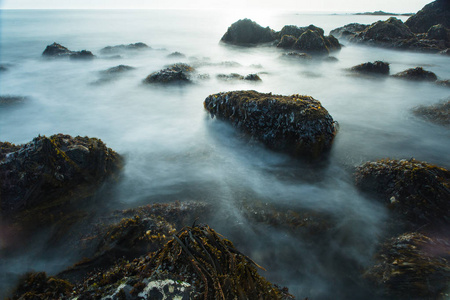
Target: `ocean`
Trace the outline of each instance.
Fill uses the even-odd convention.
[[[352,22],[369,24],[389,17],[342,14],[307,14],[299,12],[255,11],[250,12],[174,10],[0,10],[0,64],[8,68],[0,73],[0,96],[25,96],[23,103],[0,107],[0,140],[18,144],[30,142],[35,136],[61,133],[99,138],[126,159],[122,178],[109,195],[107,210],[130,208],[151,203],[196,200],[214,204],[216,216],[209,225],[235,243],[237,248],[267,269],[262,275],[281,286],[286,286],[299,299],[376,299],[353,275],[370,266],[375,248],[385,234],[384,222],[389,216],[383,205],[358,192],[354,186],[352,174],[355,166],[381,158],[406,159],[413,158],[450,168],[450,133],[448,128],[433,124],[416,117],[411,111],[415,106],[439,103],[450,96],[448,88],[427,82],[412,82],[389,78],[370,78],[353,76],[344,70],[358,64],[380,60],[390,63],[391,74],[419,66],[433,72],[441,79],[450,79],[450,61],[447,56],[390,50],[350,44],[341,40],[345,47],[332,54],[338,61],[287,62],[279,58],[282,51],[272,47],[241,48],[218,43],[230,25],[239,19],[250,18],[260,24],[279,31],[284,25],[306,26],[312,23],[326,32]],[[309,95],[320,101],[340,126],[330,156],[318,167],[269,150],[260,145],[243,141],[232,127],[211,117],[202,106],[207,95],[234,90],[253,90],[285,95],[298,94]],[[243,216],[242,204],[262,203],[294,210],[311,209],[333,215],[340,222],[321,243],[307,241],[279,228],[251,221]],[[49,257],[36,259],[35,250],[0,260],[0,290],[6,290],[10,277],[32,270],[54,274],[75,262],[76,258]],[[209,79],[196,80],[194,84],[178,86],[149,86],[142,83],[146,76],[176,62],[196,64],[198,73],[209,75]],[[44,59],[40,54],[54,41],[74,51],[89,50],[97,56],[95,60]],[[145,42],[153,49],[120,53],[120,58],[100,53],[105,46]],[[263,82],[217,80],[216,74],[259,74]],[[136,68],[110,80],[102,80],[102,71],[119,65],[127,65]],[[167,57],[173,51],[185,54],[184,58]]]

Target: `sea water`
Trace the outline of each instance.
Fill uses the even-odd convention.
[[[110,147],[125,157],[126,163],[121,181],[113,188],[113,197],[108,199],[107,210],[135,207],[149,203],[193,200],[211,203],[216,211],[209,225],[233,241],[238,248],[268,270],[261,275],[282,286],[287,286],[298,299],[341,299],[374,298],[353,275],[371,264],[374,249],[384,235],[383,223],[388,216],[383,206],[356,191],[352,175],[355,165],[383,158],[407,159],[413,158],[450,168],[450,134],[447,128],[427,122],[413,115],[411,111],[415,106],[439,103],[450,96],[448,89],[428,82],[411,82],[390,78],[371,78],[350,76],[346,69],[357,64],[382,60],[390,63],[391,74],[419,66],[435,73],[441,79],[450,79],[450,60],[446,56],[390,50],[346,44],[341,51],[332,53],[339,61],[287,62],[279,58],[283,51],[272,47],[241,48],[218,43],[230,24],[245,17],[278,31],[285,25],[305,26],[313,24],[324,29],[327,35],[332,29],[354,22],[368,24],[388,17],[341,14],[304,14],[300,12],[156,10],[1,10],[0,63],[9,69],[0,73],[0,95],[26,96],[24,103],[0,107],[0,140],[19,144],[28,142],[37,136],[60,133],[100,138]],[[211,117],[203,108],[203,101],[210,94],[234,90],[253,90],[285,95],[298,94],[309,95],[320,101],[341,127],[327,161],[317,168],[283,154],[270,151],[260,145],[243,141],[232,127]],[[339,221],[318,244],[302,239],[286,231],[250,221],[243,216],[242,205],[253,202],[296,210],[309,209],[330,214]],[[55,273],[72,264],[73,260],[60,258],[36,259],[30,254],[0,260],[0,289],[6,290],[10,277],[31,270]],[[151,86],[141,83],[146,76],[175,62],[198,63],[197,73],[209,75],[209,80],[196,80],[194,84],[178,86]],[[90,62],[65,59],[44,59],[41,55],[46,46],[56,42],[74,51],[90,50],[98,57]],[[102,47],[143,42],[153,48],[149,50],[124,52],[118,57],[100,54]],[[216,74],[247,74],[258,73],[263,82],[219,81]],[[102,71],[121,64],[136,68],[109,81],[102,81]],[[186,54],[186,58],[169,58],[169,54],[176,51]]]

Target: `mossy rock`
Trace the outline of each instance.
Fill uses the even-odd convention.
[[[268,27],[264,28],[255,22],[249,19],[241,19],[231,25],[221,39],[222,42],[235,45],[246,46],[252,46],[260,44],[272,42],[276,39],[276,34],[273,30]]]
[[[337,132],[337,124],[320,102],[309,96],[294,95],[290,96],[285,96],[261,93],[254,91],[235,91],[215,94],[208,96],[204,102],[205,109],[210,112],[212,117],[216,116],[219,119],[226,120],[246,134],[259,140],[271,149],[286,152],[298,157],[311,158],[317,158],[330,149],[334,138]]]
[[[385,21],[378,21],[372,24],[363,31],[358,35],[358,39],[360,39],[363,41],[388,42],[399,40],[412,39],[416,39],[415,35],[401,20],[394,17],[392,17]]]
[[[415,68],[408,69],[406,70],[392,75],[393,77],[398,78],[416,81],[436,81],[437,79],[437,75],[432,72],[424,70],[422,67],[417,67]]]
[[[295,43],[293,47],[294,49],[310,53],[329,54],[329,49],[326,44],[324,37],[320,35],[317,31],[307,30],[301,35]]]
[[[385,204],[405,221],[410,223],[413,228],[418,228],[425,225],[436,227],[445,224],[450,224],[450,216],[448,213],[450,210],[450,172],[443,168],[413,159],[407,160],[396,160],[385,159],[374,162],[368,162],[360,166],[356,169],[355,178],[357,187],[366,192],[372,193],[379,197]]]
[[[389,63],[384,62],[380,61],[376,61],[374,62],[369,62],[354,66],[350,69],[350,71],[360,73],[367,73],[384,75],[388,75],[389,73],[390,68],[389,67]]]
[[[433,25],[441,24],[450,29],[450,3],[446,0],[436,0],[426,5],[419,11],[414,15],[409,18],[405,23],[413,32],[418,33],[426,33]]]
[[[445,295],[448,291],[450,280],[450,246],[448,238],[432,237],[421,233],[413,232],[411,233],[405,233],[397,237],[392,238],[382,245],[375,257],[375,265],[366,271],[365,277],[374,283],[384,291],[385,296],[394,299],[446,299]]]
[[[189,65],[182,63],[176,63],[168,66],[164,69],[157,72],[153,72],[144,79],[144,83],[149,84],[163,84],[184,83],[191,83],[191,74],[196,70]]]

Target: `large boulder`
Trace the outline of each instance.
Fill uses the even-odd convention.
[[[413,159],[407,160],[393,160],[386,159],[373,162],[368,162],[357,168],[355,174],[356,184],[358,188],[364,191],[375,195],[393,211],[415,228],[425,225],[431,226],[445,224],[450,224],[450,216],[448,213],[450,210],[450,172],[446,169]]]
[[[384,296],[390,299],[446,299],[445,295],[448,291],[450,279],[450,241],[447,236],[440,236],[434,237],[415,232],[402,234],[389,240],[383,244],[375,257],[375,264],[367,270],[365,276],[379,287],[384,292]]]
[[[354,37],[354,41],[366,42],[381,43],[387,43],[387,44],[395,42],[399,40],[403,40],[416,39],[415,34],[400,20],[394,17],[392,17],[385,21],[378,21],[374,23],[358,34]]]
[[[290,96],[285,96],[261,93],[254,91],[235,91],[215,94],[208,96],[204,102],[204,108],[210,112],[212,117],[229,121],[234,126],[251,136],[259,140],[272,149],[287,152],[295,156],[311,158],[317,158],[324,152],[330,149],[334,138],[337,132],[337,124],[320,102],[309,96],[294,95]]]
[[[393,77],[398,78],[417,81],[435,81],[437,80],[437,76],[432,72],[424,70],[422,67],[417,67],[415,68],[408,69],[406,70],[392,75]]]
[[[43,51],[42,56],[50,58],[71,57],[69,58],[73,59],[82,59],[87,60],[95,58],[91,51],[84,50],[78,51],[72,51],[65,47],[55,42],[52,44],[47,46],[45,50]]]
[[[428,39],[437,40],[450,41],[450,30],[441,24],[431,26],[427,32],[427,37]]]
[[[151,84],[157,83],[162,84],[184,83],[188,83],[192,82],[191,79],[191,75],[195,70],[194,68],[186,64],[182,63],[178,63],[166,67],[166,68],[161,70],[157,72],[153,72],[144,79],[144,83]]]
[[[290,35],[293,36],[298,39],[302,34],[308,30],[317,31],[322,37],[324,34],[324,30],[311,24],[311,25],[304,27],[300,27],[293,25],[285,25],[279,33],[278,31],[278,37],[279,39],[286,35]]]
[[[409,18],[405,23],[413,32],[418,33],[426,33],[433,25],[441,24],[445,27],[450,28],[450,2],[447,0],[437,0],[430,3],[425,6],[419,11],[414,15]]]
[[[39,136],[26,144],[18,146],[2,142],[0,170],[0,215],[4,218],[11,218],[22,223],[27,221],[34,222],[34,226],[45,225],[54,221],[71,205],[76,206],[77,202],[87,198],[95,192],[101,183],[116,173],[122,166],[122,158],[99,139],[78,136],[74,137],[62,134],[58,134],[49,137]]]
[[[376,61],[372,63],[371,62],[365,63],[359,65],[353,66],[353,67],[349,69],[354,72],[363,73],[379,74],[384,75],[388,75],[389,73],[390,68],[389,67],[389,63],[384,62],[380,61]]]
[[[264,28],[255,22],[249,19],[241,19],[231,25],[221,39],[221,41],[225,43],[243,46],[249,46],[271,42],[275,41],[276,37],[276,32],[268,27]]]
[[[309,53],[315,53],[328,54],[329,50],[323,37],[316,31],[311,30],[307,30],[301,35],[295,43],[293,47],[294,49],[302,51]]]

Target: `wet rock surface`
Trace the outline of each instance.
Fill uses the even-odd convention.
[[[448,213],[450,210],[450,172],[446,169],[413,159],[407,160],[393,160],[385,159],[374,162],[368,162],[357,168],[355,174],[356,186],[363,191],[373,194],[386,204],[389,209],[393,211],[414,230],[422,226],[426,226],[431,228],[450,224],[450,216]]]
[[[400,235],[389,240],[382,245],[375,258],[376,263],[366,271],[365,277],[383,289],[384,295],[396,299],[445,299],[450,279],[450,241],[447,236],[432,236],[415,232],[409,232]]]
[[[55,42],[52,44],[47,46],[43,53],[42,52],[42,56],[52,58],[71,57],[69,58],[74,59],[89,60],[95,58],[91,51],[84,50],[78,51],[72,51],[65,47]]]
[[[392,75],[393,77],[398,78],[416,81],[435,81],[437,80],[437,76],[432,72],[424,70],[422,67],[417,67],[415,68],[408,69],[406,70]]]
[[[299,157],[316,158],[331,148],[332,142],[337,132],[337,124],[328,113],[326,109],[322,107],[320,102],[309,96],[294,95],[290,96],[284,96],[260,93],[253,91],[237,91],[210,95],[204,102],[205,109],[210,112],[212,117],[228,121],[246,134],[259,140],[271,149],[286,152]]]
[[[222,42],[229,44],[244,46],[251,46],[259,44],[267,43],[275,41],[276,37],[276,32],[268,27],[264,28],[255,22],[249,19],[241,19],[231,25],[221,39]]]
[[[147,45],[146,44],[141,42],[136,42],[138,43],[134,43],[126,45],[123,44],[114,46],[108,46],[101,49],[100,52],[103,54],[115,54],[126,51],[153,49]]]
[[[157,83],[163,84],[176,83],[188,83],[192,82],[191,74],[196,70],[189,65],[182,63],[179,63],[168,66],[168,67],[157,72],[152,73],[144,79],[144,83],[150,84]]]
[[[0,187],[1,201],[0,205],[2,218],[13,218],[21,223],[29,223],[37,226],[55,222],[70,205],[87,198],[95,192],[99,185],[119,171],[122,166],[122,158],[115,152],[109,148],[99,139],[84,137],[72,137],[61,133],[50,137],[40,136],[26,144],[18,146],[7,143],[2,143],[2,150],[0,168]]]
[[[367,73],[384,75],[388,75],[389,73],[390,68],[389,67],[389,63],[384,62],[380,61],[376,61],[374,62],[369,62],[354,66],[350,69],[350,71],[360,73]]]
[[[437,0],[430,3],[425,6],[419,11],[414,15],[409,18],[405,23],[413,32],[418,33],[424,33],[428,31],[433,25],[441,24],[447,28],[450,28],[450,3],[445,0]]]
[[[413,109],[413,113],[418,116],[426,120],[437,124],[442,125],[450,126],[450,99],[448,101],[429,106],[420,106]]]

